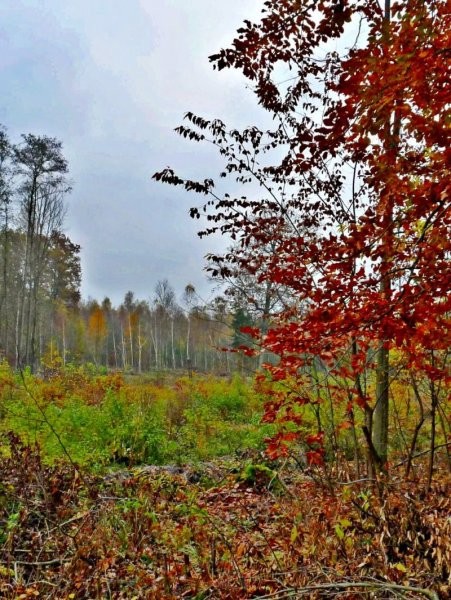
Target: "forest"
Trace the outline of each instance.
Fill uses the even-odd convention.
[[[224,164],[216,178],[192,179],[168,166],[154,173],[153,180],[182,189],[194,197],[189,215],[199,222],[199,237],[222,236],[228,249],[206,255],[206,270],[220,292],[206,304],[189,281],[180,300],[164,273],[145,300],[128,291],[119,307],[108,299],[81,299],[80,246],[64,233],[65,202],[72,186],[61,140],[27,133],[16,143],[0,128],[0,351],[0,595],[8,599],[238,599],[357,598],[446,600],[451,594],[450,313],[450,147],[450,12],[447,0],[265,0],[259,22],[246,20],[229,46],[208,57],[214,69],[241,72],[261,111],[271,117],[271,128],[237,128],[188,112],[175,133],[192,145],[207,145]]]
[[[132,291],[127,292],[122,303],[114,308],[108,297],[82,301],[80,291],[81,278],[80,247],[64,234],[65,199],[71,188],[61,142],[47,136],[23,135],[19,144],[13,144],[8,137],[5,127],[0,130],[1,260],[0,343],[2,357],[16,369],[27,367],[40,372],[50,360],[80,365],[91,362],[94,366],[140,373],[150,369],[182,369],[187,367],[206,372],[231,373],[239,362],[220,348],[237,348],[241,342],[240,326],[254,324],[258,319],[258,308],[247,307],[246,298],[256,286],[251,283],[231,286],[227,293],[229,298],[218,296],[208,304],[199,298],[194,287],[188,281],[181,302],[177,301],[175,292],[167,279],[160,279],[145,301],[136,299]]]

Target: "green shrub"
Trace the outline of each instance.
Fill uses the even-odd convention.
[[[46,382],[26,372],[15,378],[7,367],[0,368],[0,426],[3,431],[13,430],[27,443],[39,443],[45,460],[50,463],[69,454],[74,462],[94,468],[103,468],[112,464],[122,465],[180,463],[203,460],[251,448],[262,448],[266,437],[273,432],[274,427],[260,424],[262,401],[243,378],[235,377],[231,380],[211,377],[180,378],[176,380],[156,383],[148,378],[136,378],[124,383],[119,376],[101,374],[89,366],[76,368],[72,366]]]

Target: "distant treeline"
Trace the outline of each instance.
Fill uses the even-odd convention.
[[[244,340],[239,328],[249,319],[241,308],[229,313],[219,298],[210,306],[196,305],[194,296],[186,301],[184,309],[175,301],[175,294],[167,279],[157,282],[152,298],[148,301],[135,299],[133,292],[127,292],[123,302],[115,308],[107,297],[100,303],[95,300],[80,303],[70,309],[61,304],[55,312],[45,336],[46,342],[41,345],[45,365],[60,362],[91,362],[98,366],[140,373],[154,369],[183,369],[226,374],[236,370],[245,371],[255,368],[257,359],[244,357],[234,351]]]
[[[159,281],[149,301],[135,299],[133,292],[128,292],[120,306],[114,308],[109,299],[81,301],[80,246],[74,243],[62,232],[65,212],[65,199],[71,188],[68,176],[68,164],[63,155],[61,141],[45,136],[23,135],[18,145],[11,142],[4,128],[0,127],[0,355],[16,368],[29,367],[35,371],[48,364],[74,362],[90,362],[110,368],[140,372],[150,369],[193,369],[226,373],[236,369],[253,368],[255,361],[222,350],[237,348],[245,339],[239,330],[241,326],[251,324],[251,319],[243,309],[218,298],[209,306],[200,306],[195,290],[190,284],[185,288],[184,309],[176,302],[174,291],[167,280]]]

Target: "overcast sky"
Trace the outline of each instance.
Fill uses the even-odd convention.
[[[204,255],[222,244],[221,240],[198,240],[196,233],[199,223],[189,219],[188,208],[200,200],[179,190],[150,181],[154,172],[170,165],[178,172],[195,178],[215,176],[220,164],[211,148],[183,141],[173,131],[188,110],[205,117],[219,117],[229,124],[240,127],[252,124],[257,108],[243,78],[238,73],[213,71],[207,57],[230,42],[244,18],[257,19],[263,4],[262,0],[91,0],[0,0],[0,123],[6,127],[12,141],[18,142],[21,133],[45,134],[62,140],[74,187],[69,199],[65,230],[72,240],[82,246],[83,298],[90,296],[100,300],[107,295],[117,304],[130,289],[141,299],[151,298],[156,281],[167,277],[180,297],[186,284],[191,283],[206,297],[209,289],[202,269]]]

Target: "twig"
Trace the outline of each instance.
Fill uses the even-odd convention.
[[[344,486],[353,485],[359,483],[367,482],[374,483],[376,482],[376,479],[372,478],[360,478],[362,479],[352,480],[347,482],[335,481],[334,482],[335,485],[340,485]]]
[[[411,461],[417,458],[425,455],[431,453],[431,448],[428,449],[417,454],[411,457]],[[434,447],[434,452],[439,449],[446,447],[451,447],[451,442],[448,442],[444,443]],[[397,468],[401,466],[406,463],[409,459],[407,458],[392,466],[394,467],[392,468]]]
[[[46,580],[35,580],[37,581],[29,582],[30,585],[30,583],[33,585],[40,584],[44,584],[55,588],[58,587],[59,587],[59,585]]]
[[[48,535],[54,531],[58,529],[60,529],[60,530],[67,525],[71,523],[79,520],[82,519],[90,514],[91,510],[89,510],[77,515],[76,515],[69,519],[61,523],[49,530],[47,531]]]
[[[0,561],[0,564],[8,565],[9,564],[14,563],[14,565],[38,566],[46,566],[56,564],[61,564],[65,562],[69,562],[73,559],[65,558],[58,558],[45,561],[26,561],[16,560],[4,561]]]

